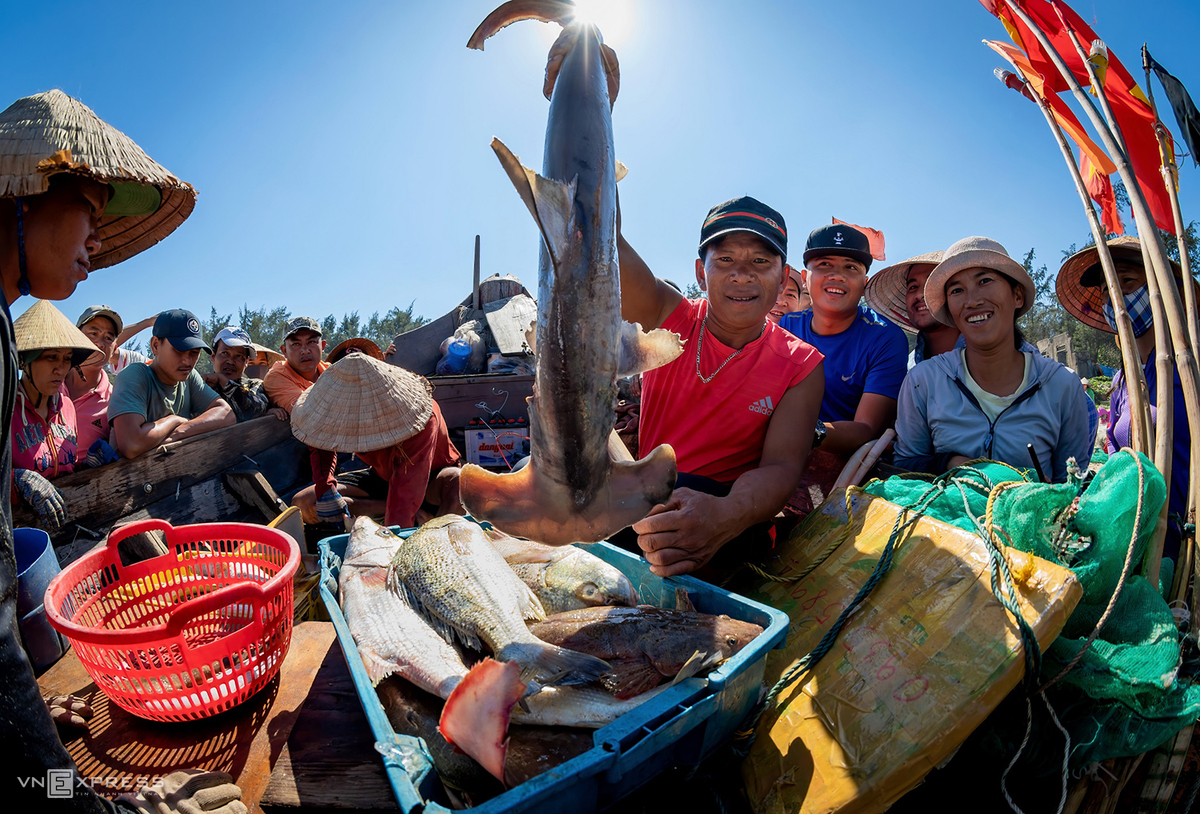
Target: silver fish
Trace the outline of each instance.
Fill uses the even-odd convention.
[[[471,514],[509,533],[554,545],[601,540],[637,521],[670,495],[676,478],[675,451],[663,444],[637,463],[613,458],[608,441],[615,422],[616,379],[668,363],[683,351],[678,335],[660,329],[646,333],[621,318],[616,232],[616,162],[614,154],[608,88],[599,32],[593,25],[573,21],[574,5],[552,0],[514,0],[499,7],[478,28],[467,45],[481,50],[485,39],[514,21],[528,19],[562,22],[575,36],[575,44],[564,58],[551,98],[542,175],[529,170],[497,139],[491,145],[538,226],[542,238],[536,335],[536,381],[530,404],[531,459],[529,465],[514,473],[496,474],[468,464],[461,472],[461,497]]]
[[[596,606],[636,606],[639,601],[634,586],[622,572],[602,559],[577,546],[550,546],[492,531],[487,536],[518,577],[535,592],[548,614]]]
[[[403,596],[389,589],[386,584],[390,563],[405,541],[365,516],[355,521],[348,541],[339,576],[340,606],[374,687],[391,673],[396,673],[423,689],[445,699],[467,672],[467,668],[458,652],[415,611]]]
[[[542,642],[530,633],[523,620],[543,620],[546,614],[539,600],[515,574],[488,540],[480,526],[454,514],[433,519],[411,535],[395,553],[389,574],[389,587],[421,611],[447,641],[456,639],[480,651],[485,644],[499,661],[516,661],[529,675],[546,684],[566,678],[584,682],[608,671],[607,662]]]

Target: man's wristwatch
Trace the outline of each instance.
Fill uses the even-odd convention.
[[[818,421],[815,428],[812,446],[812,450],[821,446],[825,439],[827,434],[827,427],[823,421]]]

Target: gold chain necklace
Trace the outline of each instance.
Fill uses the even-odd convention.
[[[724,360],[712,375],[706,378],[701,374],[700,367],[700,362],[703,344],[703,338],[707,328],[708,313],[706,312],[702,325],[700,336],[697,344],[696,365],[696,374],[702,383],[710,383],[731,360],[742,352],[745,346],[734,351]],[[762,336],[765,331],[765,320],[759,335],[755,341]]]

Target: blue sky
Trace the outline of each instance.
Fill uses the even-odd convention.
[[[61,308],[72,318],[94,301],[112,304],[129,322],[170,307],[233,312],[240,306],[287,305],[294,314],[370,313],[415,303],[415,311],[432,319],[469,293],[474,234],[481,234],[483,273],[514,273],[534,288],[539,237],[488,145],[496,135],[530,166],[540,167],[548,103],[540,94],[545,55],[557,28],[527,21],[503,31],[481,53],[465,49],[466,39],[494,2],[208,2],[200,3],[5,3],[0,11],[0,53],[5,54],[4,102],[56,87],[83,101],[201,193],[194,214],[167,240],[136,258],[95,273]],[[796,257],[809,231],[835,217],[884,230],[889,263],[980,233],[998,239],[1017,257],[1033,246],[1042,260],[1057,261],[1063,248],[1086,239],[1087,223],[1057,148],[1037,108],[1000,84],[991,73],[1001,62],[980,40],[1005,38],[1003,28],[975,1],[883,2],[717,2],[713,0],[610,1],[632,21],[611,21],[605,33],[621,59],[622,87],[613,116],[617,156],[631,169],[621,186],[625,234],[659,276],[690,282],[700,223],[709,207],[730,197],[752,194],[783,212]],[[1200,97],[1200,66],[1193,55],[1200,5],[1189,0],[1099,0],[1073,4],[1138,78],[1141,44]],[[1200,219],[1200,174],[1188,161],[1181,176],[1184,219]]]

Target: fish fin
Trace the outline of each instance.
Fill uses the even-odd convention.
[[[615,171],[615,181],[619,183],[629,173],[628,167],[618,160],[616,160]]]
[[[395,662],[386,660],[380,657],[372,647],[360,647],[359,652],[373,688],[386,678],[396,672],[398,668]]]
[[[494,776],[504,782],[504,764],[507,747],[507,732],[513,707],[525,692],[525,686],[518,677],[518,665],[485,659],[471,669],[450,694],[446,701],[439,721],[438,730],[448,743],[469,755]]]
[[[640,324],[623,322],[620,335],[617,377],[622,378],[664,366],[679,356],[683,350],[683,342],[678,334],[664,329],[655,329],[648,332],[642,332]]]
[[[696,609],[691,600],[690,595],[687,590],[681,587],[676,587],[675,592],[676,606],[676,610],[687,612],[696,612]]]
[[[540,600],[536,594],[523,580],[520,585],[523,590],[518,592],[518,609],[521,613],[524,620],[541,621],[545,620],[546,613]]]
[[[476,636],[453,625],[426,606],[417,594],[401,582],[401,590],[396,592],[398,597],[405,602],[417,613],[448,643],[452,645],[457,641],[468,647],[478,651],[483,649],[482,644]]]
[[[519,160],[499,139],[494,138],[491,144],[501,163],[536,222],[554,266],[558,269],[571,242],[574,229],[575,210],[574,203],[577,179],[573,179],[569,184],[543,177],[521,164]]]
[[[603,684],[619,699],[627,699],[648,691],[662,683],[664,676],[643,656],[630,658],[612,659],[610,673],[601,679]]]
[[[670,682],[672,686],[682,681],[697,675],[718,664],[721,659],[720,653],[709,654],[696,650],[684,664]]]
[[[468,48],[482,51],[486,40],[507,26],[523,20],[534,20],[547,23],[556,22],[565,26],[573,19],[578,10],[572,3],[561,0],[509,0],[491,12],[472,34],[467,44]]]
[[[516,662],[524,668],[525,674],[536,678],[541,684],[558,683],[583,683],[598,678],[610,671],[608,663],[596,657],[539,641],[527,642],[509,642],[496,653],[496,659]]]
[[[474,518],[486,520],[507,532],[557,546],[578,542],[593,542],[606,539],[619,530],[645,517],[654,506],[666,500],[673,490],[677,473],[674,452],[669,445],[661,445],[640,461],[611,461],[608,480],[582,511],[576,507],[567,487],[540,475],[536,458],[519,471],[499,474],[469,464],[462,467],[460,479],[461,500]]]

